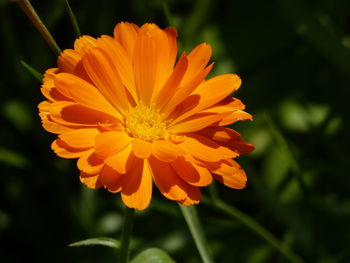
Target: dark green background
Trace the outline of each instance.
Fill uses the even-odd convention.
[[[349,150],[350,10],[350,0],[338,0],[222,1],[207,0],[187,1],[167,1],[170,15],[164,16],[164,0],[140,1],[84,1],[70,0],[83,33],[96,37],[102,34],[111,34],[117,21],[130,21],[140,25],[146,22],[155,22],[164,29],[170,23],[178,28],[180,49],[188,52],[196,45],[204,41],[212,44],[215,69],[212,75],[231,72],[238,73],[243,80],[243,85],[235,95],[244,101],[248,111],[254,115],[254,122],[237,123],[233,127],[241,132],[246,140],[257,145],[254,153],[238,158],[250,177],[247,188],[241,191],[233,190],[218,184],[217,188],[220,198],[250,216],[288,246],[306,262],[335,263],[350,262],[350,196]],[[0,262],[115,262],[115,251],[105,247],[69,248],[68,244],[78,240],[100,236],[119,237],[123,210],[119,197],[104,190],[87,190],[79,181],[75,161],[59,159],[50,151],[50,143],[55,137],[42,129],[37,112],[37,104],[43,100],[40,90],[40,84],[19,62],[23,60],[41,72],[56,65],[56,58],[39,34],[15,4],[0,0],[0,48],[1,52],[0,107]],[[230,263],[289,262],[282,255],[257,234],[233,217],[217,210],[211,205],[201,203],[198,208],[211,249],[217,262]],[[159,247],[167,251],[177,262],[196,263],[200,258],[176,203],[166,200],[154,188],[154,197],[149,209],[136,215],[132,256],[148,247]],[[73,47],[74,34],[62,0],[33,0],[32,3],[62,49]],[[209,198],[209,191],[203,188],[203,194]]]

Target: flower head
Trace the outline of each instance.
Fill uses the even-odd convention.
[[[122,201],[129,207],[143,210],[150,204],[153,182],[165,197],[185,205],[198,204],[201,197],[200,187],[208,186],[214,178],[229,187],[239,189],[244,188],[246,183],[246,174],[239,164],[231,159],[253,150],[253,146],[241,140],[239,133],[222,126],[231,124],[239,120],[252,119],[251,115],[243,111],[245,107],[240,100],[228,96],[239,88],[241,81],[237,75],[226,74],[205,80],[213,65],[207,65],[211,55],[211,47],[204,43],[199,45],[188,55],[183,53],[176,62],[177,52],[176,31],[172,27],[162,30],[154,24],[145,24],[139,27],[134,24],[123,22],[117,24],[114,30],[114,37],[104,35],[96,39],[87,35],[75,40],[74,49],[65,49],[58,58],[58,67],[46,70],[41,91],[47,99],[38,105],[43,126],[47,131],[58,134],[58,138],[52,143],[52,148],[57,155],[64,158],[78,158],[77,164],[82,182],[91,188],[103,187],[114,193],[121,192]]]

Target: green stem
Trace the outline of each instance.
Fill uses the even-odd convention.
[[[210,188],[212,200],[214,207],[232,216],[252,230],[268,242],[272,246],[276,249],[287,258],[290,262],[297,263],[303,263],[303,260],[291,250],[290,251],[289,247],[284,245],[270,232],[253,219],[236,208],[232,206],[227,204],[223,201],[219,199],[214,184]],[[206,203],[210,203],[204,197],[203,200]]]
[[[18,5],[22,10],[28,17],[49,45],[53,52],[58,56],[61,52],[61,50],[44,24],[43,23],[38,15],[29,1],[30,0],[14,0],[12,1],[17,2]]]
[[[81,37],[81,34],[78,23],[74,14],[72,10],[68,0],[65,0],[65,6],[69,16],[74,30],[77,37],[77,38]]]
[[[195,206],[185,206],[179,205],[182,213],[189,228],[196,245],[200,255],[203,262],[204,263],[213,263],[213,261],[209,253],[207,242],[204,235],[199,219],[197,211]]]
[[[119,263],[127,263],[129,258],[129,247],[131,236],[133,225],[135,210],[132,208],[126,208],[126,210],[124,220],[124,225],[122,231],[121,241],[119,257]]]

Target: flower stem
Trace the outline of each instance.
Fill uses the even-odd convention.
[[[196,245],[200,255],[203,262],[204,263],[213,263],[213,261],[209,253],[207,242],[204,235],[203,230],[200,223],[197,211],[195,206],[185,206],[179,205],[182,213],[189,228]]]
[[[44,24],[43,23],[38,15],[29,1],[30,0],[12,0],[12,1],[17,3],[18,5],[22,10],[28,17],[38,30],[46,41],[54,53],[58,56],[61,52],[61,50]]]
[[[68,0],[65,0],[65,6],[67,11],[70,18],[70,20],[71,22],[76,35],[78,38],[81,37],[81,34],[78,23],[74,14],[72,10]]]
[[[121,241],[119,257],[119,263],[126,263],[128,262],[129,254],[129,245],[131,237],[131,234],[133,226],[135,211],[133,208],[126,208],[126,210],[124,220],[124,225],[122,231]]]

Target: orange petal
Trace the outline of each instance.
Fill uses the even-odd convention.
[[[164,30],[160,30],[161,34],[158,35],[159,39],[156,40],[156,44],[158,51],[158,55],[156,80],[154,89],[152,99],[151,105],[153,105],[157,96],[159,92],[165,84],[173,71],[177,55],[178,50],[177,45],[177,33],[175,29],[171,27],[169,27]]]
[[[223,127],[210,127],[198,132],[201,134],[211,139],[222,146],[227,147],[231,149],[239,154],[245,154],[250,152],[254,150],[254,146],[245,142],[241,139],[240,134],[233,130],[229,128]]]
[[[174,143],[162,140],[159,140],[152,143],[152,154],[157,158],[162,161],[167,162],[171,162],[175,160],[180,156],[184,154],[184,152],[175,144]]]
[[[174,133],[181,133],[192,132],[197,131],[209,126],[222,120],[222,119],[230,114],[231,113],[223,113],[218,114],[212,113],[198,113],[178,123],[169,127],[169,130]]]
[[[44,75],[42,87],[41,85],[41,91],[44,96],[51,101],[70,100],[69,98],[65,96],[57,90],[54,83],[54,79],[58,71],[58,69],[56,68],[53,68],[46,70]]]
[[[168,48],[170,48],[166,51],[168,56],[169,56],[168,61],[169,65],[167,65],[171,68],[173,68],[178,53],[177,40],[178,35],[176,29],[172,27],[167,27],[169,28],[164,29],[164,31],[166,34],[168,41]]]
[[[154,157],[150,157],[149,162],[152,172],[155,183],[162,194],[167,198],[171,200],[175,200],[185,205],[197,204],[200,201],[201,195],[199,188],[188,184],[179,177],[169,163],[163,162],[159,160]]]
[[[42,123],[42,125],[44,128],[46,130],[53,133],[59,134],[71,131],[73,130],[73,128],[65,126],[61,124],[59,124],[53,121],[49,112],[49,109],[52,103],[51,103],[47,101],[43,101],[38,105],[39,111],[39,115],[41,119]]]
[[[118,73],[120,79],[122,83],[125,87],[130,93],[134,100],[138,102],[136,89],[134,76],[134,72],[131,58],[128,55],[124,49],[120,44],[120,43],[111,37],[104,35],[97,40],[97,47],[98,47],[105,51],[105,55],[109,57],[115,69]]]
[[[166,82],[172,71],[175,60],[175,56],[173,56],[171,51],[174,47],[173,41],[169,41],[169,38],[174,37],[162,30],[155,24],[144,24],[140,29],[135,46],[133,57],[133,61],[135,76],[136,87],[141,101],[144,105],[150,105],[153,96],[155,99],[159,90]]]
[[[80,175],[80,181],[88,187],[92,189],[96,189],[101,187],[103,186],[100,179],[100,175],[98,174],[96,174],[92,175],[81,172]]]
[[[229,95],[234,91],[238,89],[241,83],[240,79],[237,75],[231,74],[224,74],[210,79],[201,83],[198,87],[192,94],[192,95],[182,102],[178,107],[183,108],[182,112],[178,113],[177,117],[173,123],[176,123],[189,117],[219,102],[225,98]],[[193,99],[191,99],[191,96],[197,96],[200,98],[194,107],[193,103]]]
[[[232,97],[227,97],[212,106],[209,107],[202,111],[201,112],[221,113],[224,112],[233,112],[238,110],[242,110],[246,107],[245,106],[239,99]]]
[[[101,181],[105,188],[106,188],[111,192],[116,193],[121,191],[125,177],[125,176],[120,174],[110,167],[106,165],[105,165],[100,173]]]
[[[237,132],[229,128],[225,127],[209,127],[198,132],[203,135],[212,139],[218,143],[223,144],[227,144],[232,141],[239,140],[240,138],[240,134]]]
[[[103,112],[110,115],[115,116],[120,119],[124,118],[120,114],[106,99],[98,90],[97,88],[93,86],[89,83],[82,79],[71,74],[61,73],[56,76],[55,80],[55,84],[57,88],[60,92],[76,101],[78,103],[88,108]]]
[[[186,112],[188,107],[191,109],[195,107],[198,104],[200,97],[198,94],[193,96],[191,94],[205,78],[211,70],[214,64],[211,64],[190,80],[184,83],[182,81],[178,90],[170,100],[167,104],[166,103],[161,111],[167,118],[171,112],[170,119],[174,119],[183,113],[185,108]],[[182,103],[185,99],[186,103]]]
[[[108,132],[103,132],[96,136],[95,145],[96,151],[96,155],[103,159],[111,156],[119,152],[131,143],[131,138],[123,131],[106,131]]]
[[[133,63],[134,67],[136,88],[138,93],[138,96],[144,105],[149,105],[152,95],[155,83],[156,76],[157,70],[157,48],[154,39],[149,31],[147,33],[144,29],[143,31],[139,33],[135,46],[133,58]],[[155,29],[153,31],[157,30],[155,25],[148,25],[153,27]]]
[[[78,158],[80,157],[88,151],[91,149],[89,148],[75,148],[70,146],[63,141],[59,139],[56,139],[51,145],[52,150],[60,157],[65,158]]]
[[[188,56],[189,63],[188,68],[186,74],[183,79],[183,84],[184,84],[190,81],[193,77],[194,76],[198,75],[206,66],[207,65],[212,54],[212,50],[210,45],[205,43],[202,43],[195,47]]]
[[[76,67],[76,66],[81,59],[81,55],[78,51],[70,49],[65,49],[59,56],[57,61],[58,67],[60,70],[60,72],[73,73]]]
[[[254,120],[253,119],[252,115],[246,112],[241,110],[238,110],[231,113],[231,114],[223,118],[218,124],[220,126],[224,126],[229,125],[237,121],[252,120]]]
[[[225,185],[231,188],[237,189],[241,189],[245,188],[247,180],[247,177],[245,172],[238,163],[231,159],[227,159],[227,160],[220,162],[220,166],[219,167],[212,170],[214,174],[214,178]]]
[[[84,128],[82,129],[78,129],[64,133],[59,135],[59,138],[70,146],[72,147],[79,148],[85,148],[94,147],[95,145],[95,138],[100,132],[95,128]]]
[[[119,152],[114,155],[109,157],[104,160],[107,165],[111,167],[119,173],[123,174],[127,173],[136,160],[136,158],[132,152],[132,144],[129,144],[129,145]]]
[[[183,53],[180,58],[175,67],[171,75],[166,83],[162,89],[161,89],[155,102],[157,109],[162,109],[168,102],[176,93],[178,89],[182,79],[186,71],[188,63],[187,56],[186,58],[185,53]]]
[[[152,152],[152,147],[151,143],[137,138],[133,140],[133,152],[137,158],[145,159],[149,158]]]
[[[50,104],[49,108],[50,114],[50,118],[59,123],[64,125],[79,126],[97,126],[100,124],[109,124],[115,128],[121,129],[122,125],[119,120],[110,115],[106,114],[102,112],[90,109],[73,102],[65,101],[60,101]]]
[[[130,170],[128,174],[123,176],[128,176],[127,180],[124,187],[123,187],[121,196],[124,204],[130,208],[134,208],[138,210],[142,210],[148,207],[151,200],[152,194],[152,173],[146,160],[139,160],[139,162],[135,165],[134,169]]]
[[[205,113],[217,113],[230,112],[230,114],[226,116],[221,120],[217,123],[212,125],[219,126],[223,126],[231,124],[237,121],[247,120],[248,119],[252,120],[252,115],[243,111],[245,108],[245,106],[239,99],[231,97],[226,97],[226,98],[212,106],[200,112]]]
[[[191,155],[201,160],[211,162],[215,162],[219,161],[223,159],[230,158],[238,156],[238,154],[231,150],[226,147],[220,145],[215,142],[207,137],[196,134],[191,134],[186,136],[185,140],[178,145],[184,150]]]
[[[238,152],[240,154],[246,154],[252,152],[255,148],[256,147],[252,144],[250,144],[242,140],[238,140],[233,142],[231,148]]]
[[[85,35],[75,40],[74,46],[74,50],[70,49],[66,49],[62,52],[58,58],[58,61],[57,61],[60,72],[73,73],[75,72],[77,66],[81,59],[83,54],[90,48],[94,46],[96,39],[90,36]]]
[[[100,172],[104,165],[102,160],[97,157],[93,148],[85,153],[78,159],[77,163],[78,169],[84,173],[89,174],[96,174]]]
[[[181,157],[172,162],[171,165],[176,172],[183,180],[192,185],[197,186],[205,186],[209,185],[212,181],[212,175],[208,170],[207,168],[203,167],[187,161],[182,157]]]
[[[136,40],[138,34],[139,28],[138,26],[132,23],[126,22],[121,22],[116,25],[114,29],[114,37],[123,47],[127,53],[130,58],[132,57]]]
[[[83,58],[83,64],[86,71],[89,76],[95,85],[101,93],[109,102],[112,105],[121,112],[125,112],[129,109],[130,105],[127,93],[120,79],[119,74],[114,65],[111,59],[106,54],[104,50],[98,48],[94,48],[87,52]]]
[[[79,38],[75,40],[74,45],[74,49],[82,54],[83,54],[88,50],[96,45],[96,39],[92,37],[87,35],[84,35]]]
[[[52,121],[48,119],[42,119],[42,125],[45,130],[52,133],[59,134],[64,133],[75,130],[71,128],[70,128]],[[41,113],[40,116],[42,116]]]

